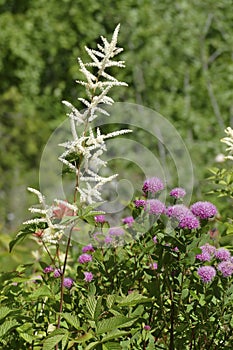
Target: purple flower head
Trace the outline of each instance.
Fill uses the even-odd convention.
[[[146,201],[145,206],[145,211],[146,209],[149,213],[150,214],[156,215],[160,215],[164,213],[166,208],[164,204],[160,200],[154,199],[150,199]]]
[[[177,199],[182,198],[186,195],[186,191],[182,188],[177,188],[179,187],[172,189],[170,192],[170,196],[173,197]]]
[[[220,248],[216,250],[215,253],[215,257],[220,260],[229,260],[231,256],[230,251],[225,248]]]
[[[131,227],[134,221],[134,218],[131,216],[129,216],[124,218],[123,217],[122,222],[130,227],[130,225]]]
[[[61,270],[59,269],[55,269],[54,272],[53,276],[54,274],[54,278],[59,278],[62,274]]]
[[[181,204],[175,204],[177,205],[170,206],[167,208],[165,212],[168,217],[175,218],[178,220],[180,219],[189,213],[190,214],[191,212],[185,205]]]
[[[84,272],[84,276],[85,276],[84,280],[87,282],[91,282],[94,276],[93,275],[91,272]]]
[[[174,247],[172,250],[177,253],[179,252],[179,248],[178,247]]]
[[[105,215],[96,215],[94,218],[96,223],[101,223],[102,224],[106,222],[106,220]]]
[[[152,239],[155,244],[157,244],[158,240],[157,242],[157,237],[155,236],[154,235],[153,239]]]
[[[43,272],[47,274],[53,272],[54,270],[52,266],[48,266],[44,268]]]
[[[73,279],[69,277],[65,278],[64,277],[63,285],[64,287],[70,289],[72,287],[73,283]]]
[[[149,265],[152,270],[157,270],[158,266],[159,265],[155,262],[153,263],[152,263]]]
[[[143,187],[142,189],[145,194],[149,193],[148,192],[152,193],[156,193],[164,189],[164,185],[161,179],[160,179],[156,177],[153,177],[148,179],[144,182]]]
[[[203,252],[203,250],[201,254],[197,254],[196,256],[196,260],[197,259],[201,261],[210,261],[211,259],[211,255],[207,252]]]
[[[206,244],[200,247],[201,248],[203,253],[205,252],[211,255],[214,255],[216,251],[216,248],[212,245],[211,245],[208,243],[206,243]]]
[[[152,328],[148,325],[145,325],[143,328],[145,329],[143,330],[150,331],[151,329]]]
[[[197,229],[199,226],[199,220],[191,213],[189,213],[180,218],[179,225],[179,227],[185,229]]]
[[[88,254],[84,253],[85,254],[80,255],[78,259],[78,262],[81,264],[87,263],[92,261],[92,256]]]
[[[122,228],[118,227],[113,227],[109,229],[109,235],[112,236],[122,236],[124,234],[124,230]]]
[[[108,235],[107,235],[104,240],[105,243],[108,244],[112,243],[113,239],[113,238]]]
[[[92,244],[88,244],[88,245],[83,247],[82,250],[83,253],[91,252],[95,252],[94,248],[93,248]]]
[[[144,207],[146,201],[144,200],[138,199],[140,200],[135,200],[134,203],[136,207],[136,208],[143,207]]]
[[[211,282],[214,277],[215,277],[216,273],[216,271],[214,267],[210,266],[203,266],[198,268],[197,272],[200,277],[202,281],[202,282],[207,283]]]
[[[217,210],[215,206],[211,203],[206,201],[201,201],[194,203],[190,208],[190,209],[194,215],[198,216],[201,219],[205,219],[210,218],[216,215],[217,214]]]
[[[224,277],[230,277],[233,273],[233,263],[230,261],[223,261],[219,263],[217,269],[221,272]]]

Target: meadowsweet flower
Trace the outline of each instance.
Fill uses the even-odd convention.
[[[108,235],[104,238],[104,243],[109,244],[113,242],[113,238]]]
[[[233,263],[230,261],[223,261],[219,263],[217,269],[221,272],[224,277],[230,277],[233,273]]]
[[[215,253],[215,257],[220,260],[229,260],[231,256],[231,255],[230,251],[225,248],[220,248],[216,250]]]
[[[59,269],[55,269],[54,272],[53,276],[54,274],[54,278],[58,278],[61,277],[62,273],[63,272]]]
[[[134,203],[136,207],[136,208],[143,207],[144,207],[144,206],[146,202],[145,200],[139,199],[140,200],[135,200]]]
[[[74,214],[74,208],[73,210],[70,206],[69,208],[69,203],[64,201],[58,201],[57,206],[54,207],[52,213],[52,215],[54,218],[61,219],[65,216],[73,216]]]
[[[148,192],[152,193],[156,193],[164,189],[164,185],[161,179],[160,179],[156,177],[151,177],[153,178],[149,178],[144,182],[143,187],[142,189],[145,194],[149,193]]]
[[[85,254],[80,255],[78,259],[78,261],[80,264],[84,264],[92,261],[92,256],[88,254],[84,253]]]
[[[131,227],[134,221],[134,218],[131,216],[129,216],[124,218],[123,217],[122,222],[130,227],[130,225]]]
[[[189,209],[189,208],[182,204],[175,204],[177,205],[170,206],[166,208],[165,213],[168,217],[174,218],[178,220],[182,218],[184,216],[192,212]]]
[[[93,244],[88,244],[88,245],[83,247],[82,249],[82,253],[93,252],[95,252],[95,250],[92,245]]]
[[[47,274],[48,273],[50,273],[54,271],[53,267],[52,266],[48,266],[44,268],[43,271],[43,272]]]
[[[65,288],[70,289],[72,287],[73,283],[73,279],[69,277],[65,278],[64,277],[63,285]]]
[[[109,229],[109,235],[112,236],[122,236],[124,234],[124,230],[122,228],[118,227],[113,227]]]
[[[179,187],[172,189],[170,192],[170,196],[173,197],[177,199],[182,198],[186,195],[186,191],[182,188],[177,188]]]
[[[197,259],[201,261],[210,261],[211,259],[211,255],[207,252],[203,252],[203,250],[201,254],[197,254],[196,256],[196,260]]]
[[[150,215],[151,214],[156,215],[160,215],[164,213],[166,208],[164,204],[160,200],[154,199],[150,199],[146,201],[144,209],[148,211]]]
[[[214,267],[210,266],[203,266],[198,268],[197,273],[201,279],[203,283],[208,283],[212,281],[216,274],[216,271]]]
[[[225,143],[225,144],[230,147],[226,148],[226,151],[229,152],[229,155],[224,158],[228,159],[233,160],[233,155],[232,157],[233,151],[233,129],[230,127],[228,127],[224,130],[227,135],[228,136],[222,139],[221,138],[221,142]]]
[[[93,275],[91,272],[84,272],[84,276],[85,276],[84,280],[87,282],[91,282],[94,276]]]
[[[155,262],[153,263],[152,263],[149,265],[152,270],[157,270],[158,266],[159,265]]]
[[[178,227],[185,229],[197,229],[199,226],[199,220],[191,213],[189,213],[181,217],[181,220],[180,218]]]
[[[151,329],[152,328],[148,325],[145,325],[143,328],[145,329],[143,330],[150,331]]]
[[[203,249],[202,250],[202,252],[206,252],[210,254],[211,255],[215,254],[216,250],[216,247],[208,243],[207,243],[199,248]]]
[[[217,210],[215,206],[211,203],[206,201],[201,201],[194,203],[190,208],[190,209],[194,215],[199,217],[201,219],[207,219],[212,217],[216,215],[217,214]]]
[[[96,215],[94,218],[96,223],[101,223],[102,224],[106,222],[106,220],[105,215]]]

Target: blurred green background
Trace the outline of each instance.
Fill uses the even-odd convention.
[[[208,175],[207,167],[216,165],[215,157],[224,150],[224,146],[220,144],[219,139],[224,136],[224,127],[232,125],[233,111],[233,35],[232,25],[233,21],[232,0],[226,0],[179,0],[84,0],[0,0],[0,160],[0,210],[1,254],[7,254],[8,233],[14,234],[22,221],[28,215],[26,209],[29,201],[26,186],[38,186],[38,168],[43,147],[51,133],[65,118],[65,110],[60,100],[66,99],[75,104],[77,97],[83,94],[82,88],[73,82],[80,77],[77,62],[77,57],[87,58],[84,46],[94,47],[100,35],[110,37],[116,25],[122,23],[118,42],[125,51],[120,57],[126,61],[126,68],[117,73],[119,80],[126,81],[130,86],[126,89],[114,89],[113,96],[116,101],[134,102],[156,110],[169,120],[177,128],[188,148],[194,165],[195,183],[194,197],[199,198],[207,185],[201,181]]]

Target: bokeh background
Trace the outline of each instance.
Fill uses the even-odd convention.
[[[179,0],[84,0],[0,0],[0,227],[1,233],[0,237],[1,255],[7,255],[7,246],[10,236],[14,235],[23,219],[28,215],[26,209],[30,200],[26,190],[27,186],[38,187],[38,171],[43,148],[52,132],[65,118],[65,110],[60,100],[65,99],[78,106],[77,97],[83,96],[83,88],[75,84],[75,80],[80,78],[77,62],[77,57],[87,58],[84,45],[94,48],[100,35],[110,37],[116,25],[121,22],[119,44],[125,50],[121,56],[126,62],[126,68],[117,73],[119,80],[126,81],[130,86],[126,89],[114,89],[113,94],[115,101],[136,103],[153,109],[160,113],[174,125],[182,137],[190,153],[194,167],[195,185],[193,196],[200,199],[206,189],[205,179],[209,176],[208,168],[216,165],[225,148],[218,140],[224,136],[224,128],[233,123],[233,13],[231,0]]]

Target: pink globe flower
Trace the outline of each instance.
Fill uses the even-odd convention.
[[[145,202],[145,207],[144,209],[150,213],[148,214],[159,215],[164,214],[165,212],[166,207],[165,206],[160,200],[156,199],[150,199]]]
[[[223,261],[219,263],[217,269],[221,272],[224,277],[230,277],[233,273],[233,263],[230,261]]]
[[[211,282],[215,276],[216,275],[216,271],[214,267],[210,266],[203,266],[199,268],[198,268],[197,272],[202,281],[202,282],[207,283]]]
[[[94,276],[93,276],[92,272],[84,272],[84,276],[85,276],[84,280],[87,282],[91,282]]]
[[[78,261],[80,264],[84,264],[92,261],[92,256],[88,254],[84,253],[85,254],[80,255],[78,259]]]
[[[186,195],[186,191],[182,188],[177,188],[179,187],[172,189],[170,192],[170,196],[173,197],[177,199],[182,198]]]
[[[149,193],[147,192],[153,193],[153,194],[158,192],[164,189],[164,185],[161,179],[160,179],[156,177],[151,177],[153,178],[149,178],[144,182],[143,187],[142,189],[145,194]]]
[[[134,222],[134,218],[131,216],[129,216],[122,219],[123,224],[128,225],[128,227],[132,226],[132,225]]]
[[[83,253],[91,252],[95,252],[94,248],[93,248],[92,244],[90,244],[88,245],[83,247],[82,250]]]
[[[106,222],[106,220],[105,215],[96,215],[94,218],[96,223],[101,223],[102,224]]]
[[[65,288],[70,289],[72,287],[73,283],[73,279],[69,277],[65,278],[64,277],[63,285]]]
[[[190,208],[190,209],[194,215],[199,217],[201,219],[207,219],[213,217],[217,214],[217,210],[215,206],[211,203],[206,201],[201,201],[194,203]]]

